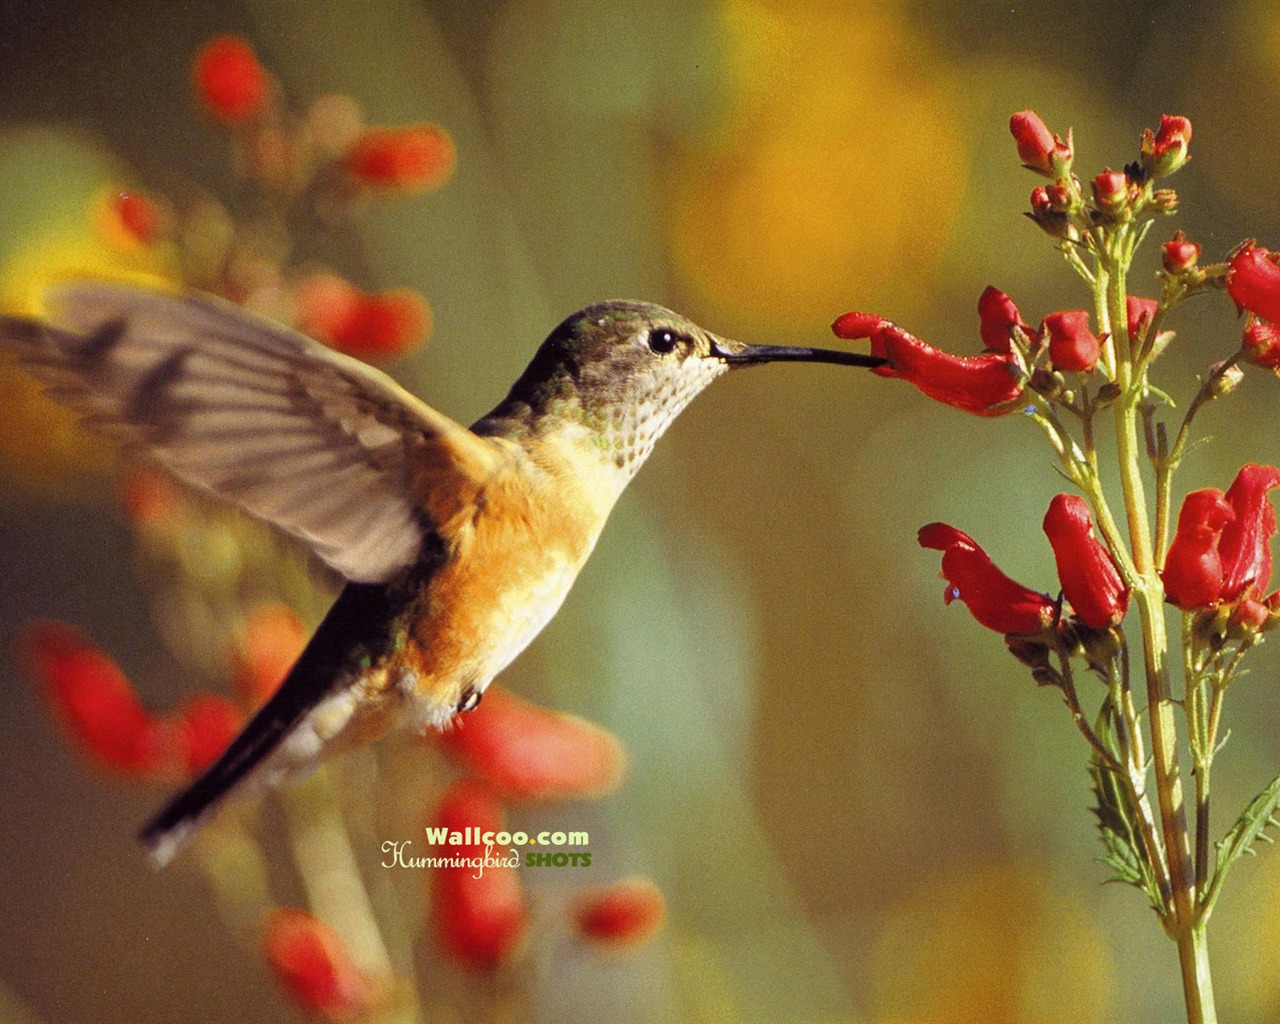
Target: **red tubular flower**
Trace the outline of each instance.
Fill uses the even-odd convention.
[[[986,627],[1006,635],[1027,636],[1042,633],[1052,624],[1055,614],[1055,604],[1047,595],[1033,591],[1010,579],[996,567],[984,550],[962,531],[943,523],[935,522],[921,528],[917,537],[922,547],[943,551],[942,574],[950,583],[943,593],[946,604],[958,598],[966,603],[976,620]]]
[[[1280,485],[1280,468],[1247,463],[1239,472],[1224,498],[1236,514],[1223,530],[1219,544],[1223,567],[1223,581],[1220,596],[1223,601],[1233,601],[1243,596],[1256,597],[1269,583],[1272,567],[1269,544],[1277,529],[1276,515],[1267,495],[1270,490]]]
[[[472,866],[448,866],[435,871],[432,889],[433,918],[442,949],[463,965],[478,970],[493,970],[510,960],[524,938],[528,915],[524,893],[515,868],[486,863],[481,871]],[[469,827],[477,830],[473,835],[502,830],[502,809],[492,794],[477,782],[465,781],[453,784],[441,799],[432,823],[435,827],[465,834]],[[470,861],[487,856],[484,845],[451,845],[441,854]],[[510,857],[508,849],[491,850],[495,858]]]
[[[1126,314],[1128,325],[1128,334],[1131,342],[1136,342],[1145,335],[1148,327],[1153,320],[1159,305],[1157,300],[1129,295],[1126,300]]]
[[[342,352],[370,362],[378,362],[404,355],[428,336],[432,321],[430,308],[422,297],[407,289],[394,289],[375,294],[363,292],[340,277],[330,274],[314,274],[299,283],[296,293],[300,328]]]
[[[853,340],[870,338],[872,354],[887,360],[887,364],[871,371],[881,376],[905,379],[926,395],[947,405],[980,415],[999,415],[1012,411],[1011,403],[1022,393],[1024,386],[1012,355],[996,353],[972,357],[957,356],[941,351],[913,336],[889,321],[871,314],[851,312],[838,317],[832,328],[837,337]]]
[[[1266,249],[1249,245],[1230,258],[1227,279],[1228,293],[1237,306],[1273,323],[1280,323],[1280,268]]]
[[[1053,549],[1063,593],[1078,617],[1090,627],[1101,629],[1118,624],[1127,610],[1129,593],[1108,551],[1095,537],[1092,519],[1087,503],[1078,496],[1059,493],[1051,502],[1043,522],[1043,528]]]
[[[1162,263],[1166,272],[1173,274],[1180,274],[1195,267],[1202,249],[1199,244],[1188,241],[1182,231],[1176,231],[1169,242],[1164,243],[1162,247]]]
[[[1248,362],[1261,367],[1280,371],[1280,325],[1268,323],[1250,318],[1244,329],[1242,346],[1244,353],[1243,358]]]
[[[1089,314],[1085,311],[1062,311],[1049,314],[1044,318],[1041,328],[1048,333],[1050,360],[1055,368],[1062,371],[1092,372],[1101,353],[1100,341],[1089,329]]]
[[[1140,149],[1144,169],[1153,178],[1170,174],[1184,166],[1189,158],[1188,150],[1192,135],[1192,123],[1187,117],[1162,115],[1158,131],[1153,134],[1150,129],[1145,129],[1141,140]]]
[[[97,763],[130,778],[150,780],[169,776],[174,770],[175,745],[172,727],[149,713],[139,702],[136,692],[113,660],[90,642],[80,630],[60,622],[37,622],[27,625],[19,641],[20,656],[29,674],[42,686],[66,734]]]
[[[242,702],[252,710],[261,705],[276,691],[301,653],[307,641],[307,632],[297,613],[283,604],[269,602],[257,605],[248,616],[243,636],[234,659],[233,687]]]
[[[515,801],[593,797],[612,790],[620,783],[627,762],[620,743],[609,732],[581,719],[539,708],[492,686],[477,709],[459,718],[455,728],[437,735],[436,743],[502,797]]]
[[[456,164],[456,150],[450,134],[437,125],[424,124],[398,128],[369,129],[358,138],[346,155],[344,162],[347,173],[356,181],[368,186],[411,191],[422,191],[440,187],[448,180]]]
[[[193,80],[198,98],[207,111],[216,118],[228,124],[245,122],[257,116],[265,105],[269,89],[267,74],[247,41],[235,35],[223,35],[208,41],[197,53],[193,63]]]
[[[637,877],[622,880],[613,884],[583,892],[573,901],[572,922],[578,934],[588,941],[612,948],[633,947],[646,941],[660,928],[666,914],[665,901],[659,888],[649,879]]]
[[[245,721],[244,713],[232,702],[217,694],[206,693],[195,695],[187,700],[177,714],[177,726],[184,764],[188,775],[194,777],[213,764],[239,732]]]
[[[1211,606],[1219,600],[1224,580],[1223,560],[1218,546],[1224,528],[1235,518],[1236,513],[1221,491],[1212,488],[1188,493],[1183,502],[1174,538],[1170,545],[1161,574],[1167,599],[1184,610],[1192,610]]]
[[[333,1021],[363,1020],[380,1000],[380,986],[376,985],[356,967],[345,942],[329,925],[303,910],[297,909],[277,909],[269,917],[263,940],[263,954],[281,986],[306,1012]]]
[[[1011,330],[1016,327],[1029,334],[1031,329],[1023,320],[1017,306],[1007,294],[989,285],[982,293],[978,301],[978,310],[980,325],[980,333],[985,349],[991,352],[1011,353],[1012,349],[1010,335]]]
[[[1065,143],[1057,136],[1051,133],[1043,121],[1035,112],[1029,110],[1016,113],[1011,117],[1009,126],[1016,143],[1019,156],[1026,167],[1051,178],[1056,178],[1065,173],[1072,159],[1070,135]]]

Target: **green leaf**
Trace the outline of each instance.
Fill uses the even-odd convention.
[[[1230,866],[1242,855],[1255,853],[1254,844],[1258,841],[1274,842],[1266,833],[1268,827],[1280,825],[1274,816],[1280,803],[1280,776],[1277,776],[1250,802],[1234,825],[1217,845],[1218,852],[1211,894],[1214,898]]]

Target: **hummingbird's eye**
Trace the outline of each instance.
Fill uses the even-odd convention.
[[[465,713],[474,710],[481,703],[482,692],[468,685],[463,691],[460,698],[456,706],[456,713]]]
[[[657,328],[650,331],[648,335],[648,344],[651,350],[658,354],[666,354],[672,352],[682,338],[675,332],[666,328]]]

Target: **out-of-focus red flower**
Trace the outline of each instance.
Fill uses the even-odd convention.
[[[1017,146],[1019,157],[1027,168],[1051,178],[1058,178],[1067,172],[1073,157],[1069,134],[1066,142],[1049,131],[1042,119],[1033,111],[1027,110],[1012,115],[1009,127]]]
[[[1228,293],[1237,306],[1273,323],[1280,323],[1280,266],[1274,261],[1270,252],[1264,248],[1248,245],[1230,258],[1227,279]]]
[[[1224,528],[1235,518],[1236,513],[1221,491],[1216,489],[1204,489],[1190,493],[1184,498],[1174,538],[1170,545],[1161,574],[1166,595],[1171,602],[1186,611],[1207,607],[1219,601],[1224,577],[1223,560],[1218,546]]]
[[[1242,346],[1245,360],[1253,365],[1280,371],[1280,325],[1268,323],[1250,318],[1244,329]]]
[[[871,371],[885,377],[905,379],[926,395],[947,405],[980,415],[999,415],[1012,411],[1012,403],[1024,390],[1013,356],[1001,353],[964,357],[952,355],[923,342],[891,322],[873,314],[850,312],[838,318],[831,328],[838,337],[851,340],[870,338],[872,355],[886,359],[888,363]]]
[[[627,763],[621,745],[610,733],[585,720],[536,707],[492,686],[477,709],[458,718],[456,728],[437,734],[436,743],[501,796],[512,801],[596,797],[618,786]]]
[[[571,913],[573,925],[577,933],[588,941],[612,948],[632,947],[647,941],[662,926],[666,911],[664,898],[656,885],[648,878],[634,877],[577,894]]]
[[[1280,485],[1280,468],[1247,463],[1239,472],[1224,497],[1236,515],[1225,525],[1219,544],[1223,566],[1223,582],[1220,598],[1225,601],[1233,601],[1243,596],[1256,597],[1268,586],[1272,568],[1270,542],[1277,529],[1276,515],[1267,494],[1270,490]]]
[[[429,123],[404,127],[368,129],[359,136],[344,158],[344,165],[349,176],[365,186],[411,191],[422,191],[441,187],[451,175],[456,164],[456,150],[452,137],[441,127]]]
[[[1146,334],[1148,326],[1153,322],[1159,304],[1157,300],[1130,295],[1126,298],[1126,316],[1130,341],[1135,343]]]
[[[1007,635],[1028,636],[1042,633],[1054,622],[1055,605],[1048,595],[1034,591],[1012,580],[998,569],[983,549],[965,533],[944,523],[934,522],[919,529],[918,540],[922,547],[942,551],[942,575],[950,582],[944,592],[944,599],[948,604],[957,598],[965,602],[976,620],[988,628]]]
[[[281,986],[304,1011],[331,1021],[352,1021],[363,1018],[382,1001],[383,988],[360,971],[353,961],[347,945],[332,927],[304,910],[284,908],[272,912],[267,922],[263,940],[263,955]]]
[[[120,498],[125,511],[131,521],[139,525],[154,525],[168,521],[178,509],[182,500],[182,490],[166,473],[152,466],[139,466],[132,469],[125,475],[121,489]]]
[[[120,190],[114,194],[112,204],[120,223],[131,236],[144,244],[154,241],[159,231],[160,213],[155,203],[145,195],[132,191]]]
[[[297,286],[295,296],[298,309],[299,325],[303,330],[340,351],[372,363],[404,355],[428,336],[432,325],[431,310],[422,297],[406,289],[394,289],[375,294],[362,291],[335,274],[315,274],[304,279]]]
[[[182,755],[187,773],[193,777],[201,773],[217,760],[243,726],[245,719],[244,712],[228,699],[216,694],[205,693],[191,696],[177,712],[176,722],[181,744]]]
[[[494,970],[510,960],[523,941],[528,917],[526,898],[516,868],[486,863],[480,871],[470,863],[463,866],[446,866],[433,872],[432,900],[433,920],[441,947],[462,965],[479,970]],[[469,826],[477,830],[473,835],[503,830],[502,809],[496,798],[478,782],[466,780],[455,783],[443,795],[432,820],[433,827],[464,833]],[[471,862],[486,857],[484,845],[451,845],[436,848],[438,855],[461,858]],[[493,849],[494,859],[511,857],[509,849]]]
[[[77,629],[61,622],[43,621],[29,624],[20,636],[19,651],[27,672],[36,680],[51,703],[61,725],[74,744],[102,766],[134,779],[166,778],[175,770],[176,746],[172,726],[147,712],[118,665]]]
[[[1176,231],[1170,241],[1163,244],[1162,249],[1162,263],[1165,270],[1172,274],[1179,274],[1191,269],[1196,265],[1201,252],[1201,245],[1188,241],[1183,231]]]
[[[193,64],[193,79],[198,100],[211,115],[229,125],[251,120],[262,111],[269,93],[268,76],[249,43],[238,35],[223,35],[207,41],[196,54]]]
[[[234,688],[246,706],[256,708],[265,702],[278,688],[302,652],[307,640],[306,630],[297,613],[283,604],[267,602],[255,607],[248,616],[240,648],[237,654],[233,680]]]
[[[1091,628],[1102,629],[1117,624],[1126,612],[1130,595],[1108,551],[1095,537],[1092,518],[1087,503],[1077,495],[1059,494],[1051,501],[1042,525],[1052,547],[1063,592],[1078,617]]]
[[[1129,182],[1123,171],[1116,172],[1108,168],[1093,178],[1092,187],[1096,204],[1103,213],[1114,214],[1122,210],[1129,200]]]
[[[1042,321],[1042,329],[1048,333],[1050,361],[1057,370],[1073,372],[1091,372],[1096,365],[1101,351],[1100,341],[1089,328],[1089,315],[1085,310],[1052,312]]]
[[[980,333],[985,349],[991,352],[1010,353],[1012,349],[1010,333],[1014,326],[1029,334],[1030,329],[1023,319],[1017,306],[1011,298],[1001,290],[988,286],[982,293],[978,301],[978,310],[980,325]]]
[[[1159,129],[1154,133],[1149,129],[1144,130],[1140,145],[1143,167],[1152,178],[1170,174],[1184,166],[1189,158],[1188,150],[1192,135],[1192,123],[1187,117],[1162,115]]]

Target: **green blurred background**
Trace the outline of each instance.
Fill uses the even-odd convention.
[[[464,422],[500,398],[551,324],[601,297],[639,297],[674,306],[715,331],[751,341],[827,344],[827,324],[847,308],[873,309],[956,351],[977,350],[975,299],[987,283],[1012,293],[1028,320],[1088,302],[1038,229],[1020,215],[1036,179],[1018,167],[1008,114],[1032,106],[1059,132],[1073,125],[1081,177],[1135,158],[1140,130],[1175,112],[1194,120],[1193,162],[1173,180],[1186,209],[1151,241],[1181,226],[1215,260],[1247,234],[1280,248],[1280,6],[1264,2],[680,2],[676,0],[40,3],[0,3],[0,267],[11,274],[109,178],[163,192],[187,181],[228,189],[224,139],[190,108],[188,57],[211,34],[243,32],[296,99],[339,90],[359,98],[373,122],[439,121],[455,135],[459,170],[442,192],[368,210],[331,258],[365,286],[418,288],[435,309],[433,342],[392,371],[425,399]],[[1030,422],[981,420],[933,406],[903,384],[801,365],[732,376],[686,411],[624,499],[562,615],[503,678],[518,694],[598,720],[629,746],[628,784],[605,804],[526,813],[593,829],[593,881],[637,871],[655,876],[670,900],[669,928],[641,957],[604,963],[549,957],[532,983],[539,1021],[988,1022],[1174,1021],[1181,1014],[1175,951],[1136,892],[1102,885],[1081,742],[1054,693],[1037,691],[997,638],[942,602],[936,555],[915,546],[917,526],[941,518],[975,535],[1013,576],[1047,590],[1056,586],[1040,517],[1061,484]],[[275,1018],[287,1013],[263,968],[221,928],[199,876],[181,866],[153,875],[131,837],[163,794],[102,780],[70,756],[43,706],[7,659],[0,678],[0,1019],[121,1022]],[[125,523],[75,469],[75,443],[41,428],[14,403],[0,409],[0,638],[35,616],[74,620],[116,656],[153,702],[170,705],[187,690],[149,623]],[[1238,869],[1216,914],[1212,951],[1222,1020],[1280,1022],[1280,857],[1268,852]],[[1241,462],[1280,460],[1280,383],[1255,370],[1232,400],[1202,417],[1214,440],[1189,457],[1178,490],[1227,485]],[[1232,739],[1215,772],[1215,804],[1232,814],[1279,768],[1277,664],[1265,648],[1227,710]],[[1159,382],[1185,398],[1197,370],[1235,348],[1239,328],[1225,300],[1193,304],[1174,318],[1183,342],[1162,361]],[[1152,243],[1134,286],[1157,266]]]

